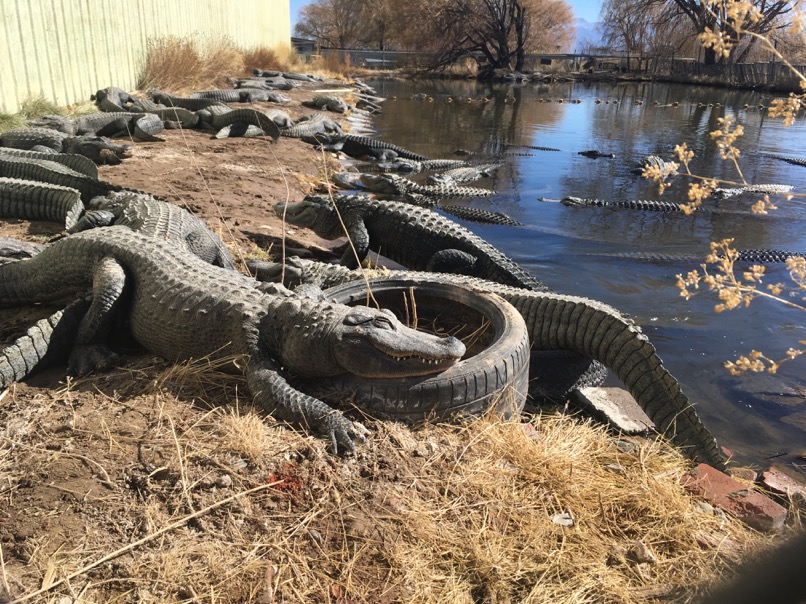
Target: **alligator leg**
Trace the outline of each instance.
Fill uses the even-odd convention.
[[[352,243],[351,247],[348,243],[339,263],[350,268],[356,268],[366,257],[370,250],[370,237],[365,224],[360,217],[346,215],[341,218],[343,218],[348,237]]]
[[[470,276],[474,275],[474,268],[477,261],[476,257],[471,254],[455,249],[444,249],[434,254],[429,260],[426,266],[426,271],[469,275]]]
[[[113,224],[115,219],[115,214],[107,210],[94,210],[86,212],[72,227],[67,229],[67,233],[74,233],[83,231],[98,227],[109,226]]]
[[[64,309],[56,312],[49,317],[37,321],[26,333],[0,352],[0,387],[5,387],[11,382],[21,380],[37,370],[64,360],[72,347],[81,321],[90,305],[89,300],[83,297],[74,301]]]
[[[117,362],[118,358],[105,344],[115,313],[119,308],[126,278],[124,268],[112,257],[105,257],[96,266],[93,273],[92,302],[79,327],[75,346],[70,355],[67,374],[82,375],[95,371],[107,370]]]
[[[340,412],[320,400],[305,394],[293,388],[279,372],[275,364],[266,354],[253,353],[245,373],[249,389],[257,403],[273,416],[302,427],[319,435],[328,441],[333,452],[354,450],[353,439],[363,441],[369,431],[361,424],[350,421]]]

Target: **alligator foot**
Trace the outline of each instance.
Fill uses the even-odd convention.
[[[324,419],[318,431],[323,438],[329,442],[329,448],[332,453],[336,454],[355,451],[355,447],[354,440],[363,443],[370,432],[364,425],[359,422],[351,421],[339,412],[337,410]]]
[[[120,361],[120,357],[105,346],[101,345],[78,345],[72,351],[69,358],[67,370],[67,375],[76,376],[82,376],[94,372],[98,372],[107,371],[115,367]]]

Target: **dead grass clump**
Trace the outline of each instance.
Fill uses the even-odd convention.
[[[244,55],[229,39],[221,39],[204,44],[204,49],[196,40],[169,36],[162,38],[154,38],[147,41],[145,64],[138,82],[138,88],[143,90],[158,88],[178,93],[183,93],[207,88],[228,87],[227,78],[244,74]]]
[[[262,46],[245,51],[243,54],[244,67],[246,71],[251,73],[252,69],[259,69],[263,70],[274,69],[281,71],[286,71],[281,66],[279,58],[275,51],[266,47]]]

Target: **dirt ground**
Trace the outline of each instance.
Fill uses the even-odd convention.
[[[331,457],[321,441],[280,424],[251,407],[244,380],[199,363],[179,366],[137,351],[112,373],[66,381],[59,366],[4,390],[0,402],[0,602],[334,602],[575,602],[688,601],[703,585],[735,563],[757,537],[732,520],[698,512],[676,482],[685,463],[673,452],[645,442],[619,448],[600,430],[573,419],[557,422],[537,419],[525,424],[477,423],[469,426],[410,428],[364,417],[372,435],[352,458]],[[271,208],[279,201],[301,199],[337,165],[299,140],[214,139],[204,132],[164,131],[165,143],[135,143],[132,159],[101,169],[101,179],[153,193],[184,206],[206,220],[240,259],[263,250],[276,258],[284,230]],[[0,313],[0,339],[6,344],[51,309],[41,307]],[[57,224],[6,221],[0,227],[0,235],[41,241],[61,230]],[[334,243],[289,228],[285,245],[308,249],[325,259]],[[565,510],[572,511],[585,533],[546,520]],[[296,89],[286,110],[293,118],[309,111],[298,104],[313,93]],[[639,559],[629,553],[638,540],[649,546],[657,560]],[[554,440],[562,454],[545,453]],[[660,511],[649,506],[653,497],[661,499]],[[586,445],[574,444],[586,434]]]

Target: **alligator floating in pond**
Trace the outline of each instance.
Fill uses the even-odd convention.
[[[323,402],[290,387],[284,373],[321,378],[347,372],[366,377],[388,377],[433,374],[453,364],[465,353],[465,346],[454,337],[441,338],[404,327],[387,311],[322,302],[296,295],[279,285],[260,283],[237,272],[214,267],[173,244],[131,231],[125,227],[114,226],[71,235],[53,244],[32,259],[0,265],[0,304],[7,306],[48,301],[92,288],[92,301],[79,326],[76,344],[70,354],[70,371],[80,374],[108,367],[114,358],[105,343],[110,323],[121,306],[121,296],[128,291],[130,299],[125,308],[135,340],[146,349],[167,359],[241,357],[249,389],[256,403],[277,417],[311,430],[327,439],[334,451],[354,449],[353,439],[361,438],[366,430]],[[5,357],[0,360],[4,385],[17,377],[13,359]]]
[[[601,158],[615,158],[615,154],[602,152],[598,150],[593,149],[591,150],[586,150],[578,152],[578,154],[592,159]]]
[[[435,184],[421,185],[407,178],[394,174],[361,174],[360,179],[366,189],[379,194],[400,196],[410,194],[421,195],[433,199],[448,199],[482,197],[488,197],[496,194],[494,190],[476,187],[472,187],[440,182]]]

